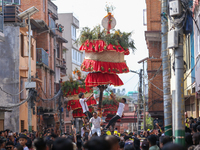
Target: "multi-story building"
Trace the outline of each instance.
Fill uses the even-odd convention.
[[[79,29],[79,21],[73,14],[73,13],[63,13],[59,14],[58,15],[58,24],[62,24],[63,25],[65,29],[63,32],[63,37],[68,41],[67,45],[63,45],[67,48],[67,50],[63,55],[64,60],[65,58],[67,70],[67,75],[61,79],[63,79],[63,81],[69,80],[70,77],[74,77],[74,73],[73,75],[72,73],[76,68],[80,70],[80,67],[84,58],[83,52],[80,52],[78,43],[76,43],[77,35],[77,29]],[[71,126],[72,114],[71,110],[69,113],[68,111],[65,107],[64,109],[64,118],[65,132],[71,132]]]
[[[84,53],[79,51],[79,46],[77,42],[76,44],[77,34],[77,29],[79,29],[79,21],[73,14],[73,13],[63,13],[59,14],[58,13],[59,20],[57,21],[58,23],[63,25],[65,29],[63,33],[63,36],[68,42],[66,46],[66,47],[68,50],[63,54],[63,58],[66,60],[67,68],[67,76],[62,78],[64,81],[68,80],[70,76],[73,76],[72,72],[76,69],[76,68],[80,70],[80,67],[84,58],[83,54]]]
[[[22,22],[21,17],[20,19],[18,15],[20,8],[16,5],[6,5],[4,9],[5,15],[4,32],[5,38],[4,42],[0,43],[1,47],[1,54],[0,58],[2,71],[0,73],[0,77],[1,81],[0,85],[2,89],[11,94],[7,94],[4,92],[0,91],[1,99],[1,106],[7,106],[11,104],[15,104],[19,103],[27,98],[26,94],[26,90],[24,86],[24,82],[27,81],[28,75],[28,41],[29,43],[28,36],[28,28],[27,24]],[[5,120],[1,120],[1,129],[6,128],[10,129],[14,131],[21,131],[21,128],[25,128],[28,129],[28,104],[27,102],[19,107],[14,107],[5,111],[11,111],[5,113]],[[36,41],[32,36],[31,41],[31,76],[35,77],[36,71]],[[32,117],[32,125],[33,129],[36,129],[36,115],[33,110]],[[4,113],[0,116],[3,117]],[[16,11],[18,13],[12,13]]]
[[[25,10],[30,7],[34,6],[40,11],[31,17],[36,20],[34,27],[33,25],[34,30],[33,35],[35,37],[37,45],[37,60],[36,64],[37,68],[37,75],[39,80],[37,83],[37,90],[41,98],[48,99],[53,98],[54,94],[58,92],[59,88],[60,77],[65,74],[65,66],[62,55],[63,51],[63,44],[68,42],[62,37],[63,27],[61,24],[56,24],[56,20],[58,19],[57,6],[50,0],[40,0],[36,2],[29,0],[21,0],[21,9]],[[42,102],[42,101],[37,104],[38,118],[38,130],[41,127],[55,127],[55,123],[60,121],[59,116],[57,112],[57,106],[55,100],[53,100],[46,102]]]
[[[147,31],[145,31],[145,36],[147,45],[149,52],[149,57],[147,60],[147,69],[148,79],[149,79],[153,78],[149,84],[148,87],[149,87],[148,94],[148,110],[152,117],[154,118],[158,118],[161,126],[163,123],[163,115],[164,117],[163,108],[163,92],[158,89],[163,89],[163,87],[162,69],[160,69],[160,70],[154,78],[154,76],[161,65],[162,64],[161,51],[161,16],[160,18],[161,10],[161,2],[156,0],[148,0],[147,2],[146,0],[147,18]]]
[[[63,27],[61,24],[57,25],[54,21],[58,19],[57,10],[57,6],[49,0],[38,0],[37,2],[29,0],[22,0],[15,4],[6,5],[4,10],[5,14],[5,42],[1,43],[2,47],[2,55],[1,64],[5,71],[1,72],[0,78],[4,81],[1,87],[10,93],[18,93],[22,91],[20,95],[9,96],[1,92],[3,96],[0,98],[5,102],[5,106],[9,103],[13,103],[15,104],[27,98],[26,90],[23,90],[25,88],[25,82],[27,81],[28,71],[28,27],[26,23],[26,19],[23,21],[18,14],[31,7],[35,6],[39,11],[30,18],[31,24],[31,80],[36,83],[36,89],[39,96],[37,99],[36,107],[33,107],[32,112],[32,129],[35,130],[51,126],[55,127],[56,122],[60,120],[57,107],[57,99],[43,101],[40,99],[51,99],[59,90],[59,86],[60,78],[66,74],[66,63],[63,59],[63,44],[68,42],[62,37]],[[5,113],[5,127],[20,132],[24,129],[29,129],[28,124],[28,104],[25,103],[19,107],[14,108],[11,113]],[[9,108],[4,111],[11,111]],[[1,120],[3,117],[1,113]]]

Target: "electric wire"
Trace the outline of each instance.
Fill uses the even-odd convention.
[[[4,106],[0,106],[0,109],[5,109],[3,108],[10,109],[21,106],[23,104],[28,101],[33,97],[31,96],[35,96],[33,95],[34,91],[35,90],[31,90],[30,93],[29,93],[27,98],[21,102],[16,104],[8,104]]]
[[[2,89],[2,87],[0,87],[0,90],[5,93],[11,96],[16,96],[22,93],[26,88],[25,88],[18,93],[16,94],[12,94]],[[27,85],[29,85],[30,82],[29,81]]]

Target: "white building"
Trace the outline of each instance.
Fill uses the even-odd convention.
[[[77,37],[77,29],[79,29],[79,21],[78,19],[74,17],[73,13],[62,13],[57,15],[59,19],[57,22],[58,24],[62,24],[64,27],[63,38],[64,38],[69,42],[65,45],[64,45],[67,49],[67,51],[63,54],[63,58],[64,58],[66,62],[67,72],[67,76],[65,77],[63,77],[63,81],[64,81],[68,80],[70,76],[73,76],[72,72],[77,68],[80,70],[80,67],[82,63],[84,58],[83,54],[84,53],[79,51],[79,46],[76,42],[75,44]]]

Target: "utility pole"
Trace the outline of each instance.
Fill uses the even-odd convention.
[[[183,25],[185,18],[186,17],[181,17],[184,19],[181,21],[179,20],[180,23],[177,25],[173,24],[173,27],[175,27],[175,30],[169,31],[171,32],[167,34],[171,36],[167,38],[169,39],[167,40],[170,41],[170,45],[168,42],[168,47],[170,47],[174,49],[175,61],[175,100],[174,104],[175,104],[175,130],[175,143],[177,143],[183,145],[185,144],[185,118],[184,114],[185,110],[184,91],[184,69],[183,50]],[[179,21],[175,18],[178,17],[179,19],[179,17],[184,14],[181,12],[183,12],[181,7],[182,5],[180,0],[170,0],[169,4],[170,14],[170,15],[172,18],[173,16],[175,21]]]
[[[29,65],[28,76],[28,81],[30,84],[31,80],[31,34],[30,36],[31,29],[30,18],[30,14],[28,14],[28,29],[29,43],[29,50],[28,57],[29,55],[29,60],[28,67]],[[32,112],[31,105],[31,101],[28,101],[28,120],[29,132],[33,131],[32,130]]]
[[[62,135],[62,106],[61,108],[62,104],[61,100],[62,94],[62,90],[61,93],[59,97],[59,106],[60,120],[60,135]],[[60,82],[62,81],[59,81],[59,90],[61,90],[61,83]]]
[[[164,119],[165,135],[169,136],[172,140],[172,110],[170,88],[170,71],[169,71],[171,63],[170,65],[169,60],[169,53],[167,45],[168,41],[167,42],[168,24],[167,16],[168,12],[168,0],[162,0],[161,3],[161,32],[162,50],[162,54],[163,76],[163,95],[164,113]]]
[[[147,59],[148,61],[148,57],[138,62],[139,63],[141,63],[142,61],[143,65],[143,109],[144,107],[143,114],[144,114],[143,117],[143,130],[146,131],[146,103],[145,90],[145,84],[144,71],[145,67],[144,69],[144,63]]]
[[[17,15],[23,19],[23,20],[27,18],[28,18],[28,29],[29,45],[28,54],[29,58],[28,63],[29,61],[28,66],[29,67],[28,74],[28,82],[25,82],[25,85],[26,89],[29,89],[29,95],[30,93],[31,88],[36,88],[36,84],[35,82],[31,82],[31,30],[30,17],[35,14],[35,13],[39,11],[36,7],[35,8],[34,6],[24,11]],[[31,105],[31,101],[28,101],[28,124],[29,132],[33,131],[32,130],[32,114]]]
[[[143,121],[142,116],[142,111],[145,110],[141,108],[143,108],[142,97],[142,71],[143,71],[141,68],[139,73],[135,71],[130,70],[130,72],[131,72],[135,73],[139,75],[139,87],[138,92],[139,90],[138,99],[138,104],[137,119],[137,131],[138,129],[137,133],[140,134],[141,128],[141,122]],[[143,116],[144,118],[144,115]]]

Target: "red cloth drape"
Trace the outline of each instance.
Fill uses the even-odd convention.
[[[81,51],[96,52],[110,51],[114,51],[122,53],[124,53],[124,55],[129,55],[130,53],[128,49],[124,49],[119,45],[114,45],[110,44],[108,45],[102,40],[96,40],[90,41],[88,40],[84,43],[83,43],[79,49]]]
[[[96,73],[89,73],[86,78],[85,81],[85,85],[90,87],[94,87],[100,85],[102,85],[111,84],[115,86],[119,86],[123,85],[123,84],[122,80],[117,76],[119,75],[113,74],[104,73],[98,72],[94,72]]]
[[[68,112],[69,110],[73,110],[82,109],[81,105],[79,101],[80,100],[70,100],[67,105]],[[87,101],[87,105],[90,106],[96,105],[96,100],[93,98],[91,98],[91,99]]]
[[[79,118],[85,116],[86,116],[83,112],[82,108],[75,110],[72,112],[73,118]],[[91,113],[95,110],[91,107],[90,106],[89,110]]]
[[[84,60],[81,66],[81,70],[87,72],[97,72],[108,73],[112,74],[121,73],[125,73],[129,72],[129,69],[125,62],[118,63],[108,62],[103,62],[94,60],[84,59]]]
[[[91,92],[94,90],[90,87],[89,87],[81,88],[83,87],[78,87],[78,89],[75,89],[75,88],[72,90],[70,90],[67,92],[64,91],[63,94],[64,92],[64,96],[68,97],[67,96],[77,95],[81,92],[86,93],[87,92]]]

